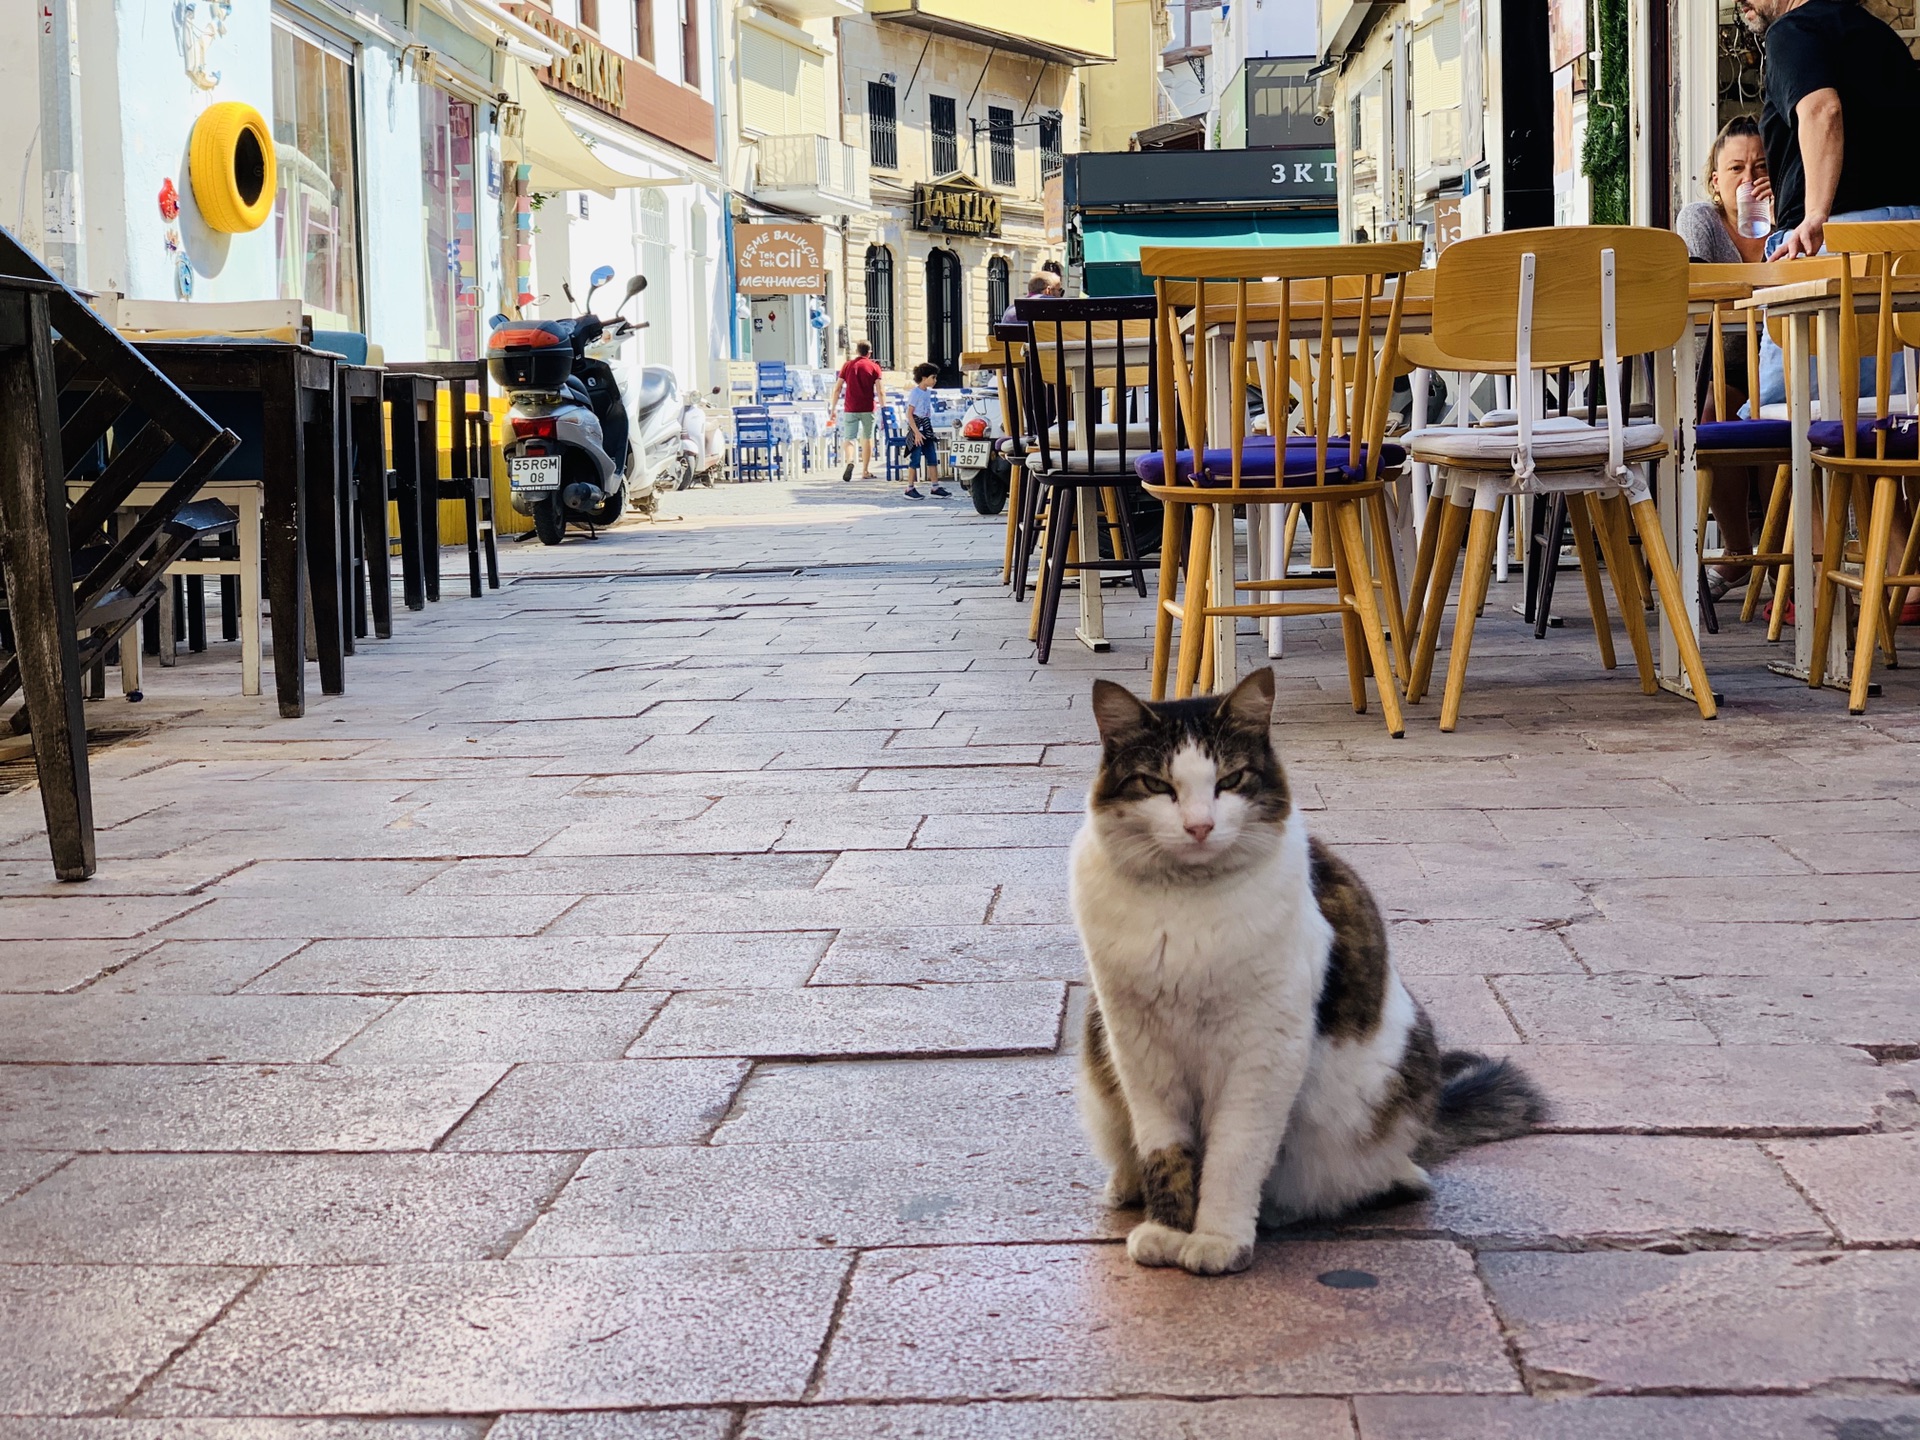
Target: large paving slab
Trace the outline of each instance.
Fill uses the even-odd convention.
[[[1920,1431],[1920,1399],[1905,1397],[1764,1398],[1729,1396],[1699,1397],[1603,1397],[1582,1398],[1362,1396],[1354,1402],[1362,1440],[1897,1440]]]
[[[28,1193],[0,1207],[0,1263],[44,1263],[204,1265],[367,1264],[488,1259],[505,1254],[573,1171],[577,1158],[565,1155],[82,1155]]]
[[[1483,1254],[1479,1264],[1527,1371],[1563,1386],[1615,1393],[1637,1390],[1724,1390],[1804,1392],[1841,1383],[1920,1384],[1920,1354],[1914,1349],[1912,1317],[1920,1307],[1920,1252],[1751,1252],[1680,1253],[1509,1253]]]
[[[0,1264],[0,1329],[8,1338],[0,1348],[0,1414],[81,1415],[113,1410],[214,1319],[255,1278],[252,1271],[225,1268]]]
[[[1345,1402],[1323,1399],[1244,1399],[1197,1401],[1142,1399],[1107,1401],[980,1402],[968,1404],[835,1405],[756,1410],[748,1414],[739,1440],[954,1440],[1164,1440],[1168,1437],[1203,1437],[1207,1440],[1349,1440],[1353,1433]]]
[[[682,992],[673,996],[630,1053],[639,1056],[737,1055],[767,1057],[1039,1052],[1052,1049],[1057,1042],[1065,986],[1054,982],[1013,982],[997,984],[813,987],[803,990]]]
[[[345,997],[187,996],[152,994],[129,996],[103,993],[68,996],[0,996],[0,1063],[71,1062],[121,1063],[298,1062],[325,1060],[393,1006],[391,1000]]]
[[[1766,1146],[1847,1245],[1920,1246],[1920,1132],[1908,1132],[1771,1142]]]
[[[1253,1268],[1237,1277],[1210,1280],[1137,1268],[1119,1245],[984,1247],[870,1252],[860,1258],[819,1390],[824,1399],[885,1398],[1273,1394],[1379,1391],[1507,1391],[1519,1386],[1467,1252],[1442,1241],[1371,1244],[1286,1243],[1261,1246]],[[1335,1289],[1316,1277],[1362,1270],[1377,1281],[1369,1288]]]
[[[138,1414],[187,1415],[461,1413],[797,1399],[807,1384],[849,1257],[831,1253],[785,1252],[772,1254],[289,1269],[267,1275],[139,1398]]]
[[[684,1145],[704,1140],[727,1114],[729,1103],[746,1076],[750,1062],[741,1059],[575,1061],[519,1063],[479,1101],[441,1145],[447,1150],[491,1152],[530,1151],[579,1151],[654,1145]]]

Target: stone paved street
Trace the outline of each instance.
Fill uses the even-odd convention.
[[[1108,656],[1067,641],[1036,668],[1022,612],[997,584],[1001,522],[831,479],[675,496],[675,521],[549,548],[507,546],[503,588],[475,602],[461,585],[349,661],[349,689],[289,723],[248,699],[222,646],[152,677],[149,702],[92,706],[95,725],[152,727],[95,757],[101,875],[84,887],[51,884],[34,791],[0,798],[0,1440],[1158,1440],[1895,1440],[1920,1434],[1920,683],[1892,669],[1867,716],[1764,672],[1765,642],[1729,605],[1705,652],[1727,699],[1720,721],[1599,670],[1578,584],[1559,587],[1568,622],[1537,643],[1494,589],[1458,734],[1436,732],[1437,701],[1412,708],[1404,741],[1349,708],[1335,632],[1291,622],[1276,735],[1307,818],[1377,888],[1401,968],[1449,1042],[1520,1056],[1557,1106],[1550,1133],[1461,1156],[1430,1203],[1263,1243],[1252,1271],[1217,1281],[1131,1267],[1071,1106],[1082,968],[1065,903],[1064,859],[1096,753],[1085,693],[1095,673],[1145,683],[1150,605],[1114,596]],[[1334,1270],[1368,1271],[1371,1289],[1320,1284]]]

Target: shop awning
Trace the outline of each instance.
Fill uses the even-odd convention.
[[[1337,217],[1332,211],[1307,215],[1233,215],[1150,218],[1146,217],[1085,215],[1082,219],[1085,264],[1137,264],[1142,246],[1161,245],[1282,248],[1340,243]]]
[[[586,190],[610,197],[621,188],[658,188],[686,183],[682,178],[638,178],[604,163],[569,124],[546,89],[526,65],[515,62],[504,81],[510,97],[523,111],[520,137],[502,137],[506,160],[531,165],[530,187],[535,191]]]

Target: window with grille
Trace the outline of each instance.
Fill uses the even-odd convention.
[[[1060,117],[1056,116],[1045,116],[1040,119],[1038,126],[1039,144],[1043,178],[1062,172],[1063,160]]]
[[[866,336],[872,347],[874,360],[884,368],[894,369],[894,313],[893,268],[891,253],[887,248],[875,245],[868,248],[865,259],[865,318]]]
[[[893,84],[869,81],[867,88],[868,104],[870,165],[876,168],[896,169],[898,165],[896,114],[896,93]]]
[[[931,139],[931,163],[935,176],[943,176],[958,170],[957,128],[955,100],[950,97],[929,95],[929,131]]]
[[[997,325],[1001,322],[1011,302],[1011,273],[1008,261],[1003,257],[996,256],[989,260],[987,271],[987,306],[989,325]]]
[[[1009,187],[1015,185],[1014,115],[1010,108],[990,106],[988,110],[992,180],[995,185]]]

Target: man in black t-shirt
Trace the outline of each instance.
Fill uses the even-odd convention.
[[[1920,168],[1912,160],[1912,144],[1920,129],[1920,71],[1896,32],[1854,0],[1737,0],[1743,22],[1765,41],[1762,129],[1774,197],[1776,233],[1769,245],[1769,258],[1784,259],[1821,252],[1826,222],[1835,219],[1920,219]]]

